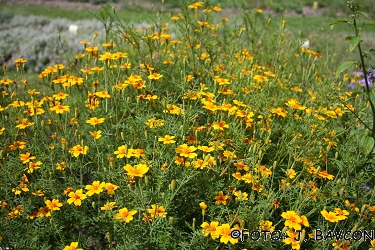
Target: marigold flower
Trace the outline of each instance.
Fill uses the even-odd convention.
[[[220,223],[216,221],[212,221],[209,225],[207,222],[203,222],[201,225],[202,229],[203,227],[202,234],[206,237],[210,235],[211,235],[211,238],[215,240],[216,239],[220,237],[220,235],[218,231],[217,232],[217,228],[219,224]]]
[[[299,233],[297,232],[295,232],[291,229],[286,232],[286,233],[288,236],[289,237],[285,239],[282,241],[286,244],[291,244],[292,248],[292,249],[296,249],[299,250],[300,248],[300,242],[295,239],[299,239]]]
[[[195,153],[193,153],[197,148],[193,146],[188,146],[187,144],[183,144],[176,148],[175,147],[175,152],[179,154],[181,156],[189,158],[193,158],[197,157],[197,154]]]
[[[88,196],[92,196],[94,194],[100,194],[103,190],[104,186],[105,188],[105,184],[104,182],[96,181],[95,181],[91,184],[93,185],[87,185],[86,184],[85,189],[89,191],[85,194]]]
[[[82,200],[87,198],[86,194],[83,194],[83,190],[81,189],[80,189],[73,192],[71,192],[67,195],[70,197],[67,201],[69,205],[70,204],[74,203],[75,206],[81,206],[81,202]]]
[[[333,180],[334,176],[330,174],[328,174],[324,169],[323,171],[319,171],[318,173],[318,177],[319,177],[323,179]]]
[[[172,144],[176,142],[175,140],[172,140],[176,137],[174,136],[166,135],[163,137],[158,138],[159,143],[160,142],[163,142],[163,144]]]
[[[86,124],[87,123],[91,125],[96,126],[99,124],[103,123],[105,120],[105,118],[101,118],[93,117],[88,120],[86,120]]]
[[[302,221],[301,217],[295,212],[293,211],[282,212],[281,216],[286,219],[285,223],[284,223],[286,227],[292,228],[296,230],[301,230],[301,225]]]
[[[292,169],[288,169],[287,172],[288,177],[291,179],[295,178],[296,174],[296,172]]]
[[[65,246],[63,250],[84,250],[81,248],[77,248],[78,246],[78,242],[72,242],[69,246]]]
[[[98,139],[102,136],[101,133],[103,131],[99,130],[98,131],[90,132],[92,131],[89,132],[92,137],[93,135],[93,137],[96,141]]]
[[[35,163],[33,162],[29,162],[28,167],[23,170],[27,170],[28,173],[33,173],[33,171],[40,168],[40,165],[44,164],[40,161],[39,161]]]
[[[55,105],[54,107],[50,108],[50,110],[55,112],[57,114],[63,114],[64,112],[68,112],[70,111],[70,107],[68,106],[66,106],[59,104]]]
[[[58,93],[53,95],[54,99],[57,100],[61,100],[65,99],[68,95],[68,94],[61,92]]]
[[[201,202],[200,204],[199,202],[199,206],[200,206],[202,210],[206,210],[208,206],[207,205],[205,202]]]
[[[224,130],[224,128],[229,128],[229,125],[224,122],[226,121],[222,121],[218,122],[214,122],[212,126],[215,130]]]
[[[115,206],[116,202],[108,202],[103,206],[99,208],[102,210],[111,210],[116,207],[118,206]]]
[[[26,129],[25,128],[33,125],[35,123],[33,122],[27,122],[27,118],[26,118],[22,119],[22,120],[20,124],[16,125],[16,128],[22,129]]]
[[[118,189],[118,186],[111,183],[105,183],[104,189],[105,188],[107,190],[107,194],[112,195],[113,195],[115,190]]]
[[[78,157],[81,154],[86,155],[89,148],[87,147],[89,146],[84,146],[84,149],[81,145],[77,145],[69,149],[69,153],[71,153],[74,157]]]
[[[124,222],[128,223],[133,220],[133,214],[134,216],[137,212],[137,210],[128,211],[127,207],[120,209],[116,215],[115,214],[115,219],[122,221],[120,222]]]
[[[126,172],[127,170],[127,175],[128,175],[132,177],[142,177],[148,172],[149,168],[146,164],[144,164],[140,163],[142,164],[137,164],[134,169],[130,164],[128,164],[123,167]]]
[[[148,79],[153,80],[157,80],[161,78],[162,77],[164,76],[160,74],[159,74],[155,72],[151,74],[148,76]]]
[[[217,230],[221,237],[220,238],[220,242],[225,243],[223,244],[228,244],[229,241],[231,244],[235,244],[238,243],[238,239],[235,239],[231,237],[231,233],[232,229],[230,229],[230,225],[228,224],[222,224],[222,225],[217,227]]]
[[[217,205],[221,205],[219,204],[226,205],[227,205],[227,200],[230,200],[230,196],[228,195],[224,195],[222,191],[219,191],[218,195],[213,198],[216,200],[215,203]]]
[[[322,216],[328,221],[333,223],[338,222],[338,221],[347,219],[347,217],[343,215],[338,215],[337,213],[333,212],[328,212],[324,209],[325,210],[321,211]]]
[[[28,152],[24,153],[26,154],[21,154],[19,155],[20,159],[21,160],[23,164],[25,164],[29,162],[31,161],[29,160],[33,160],[36,159],[36,156],[30,156],[30,153]]]
[[[159,206],[155,204],[153,204],[150,209],[147,209],[148,212],[153,219],[157,218],[158,217],[166,218],[167,212],[165,212],[165,208],[163,206]]]
[[[60,206],[61,207],[64,205],[57,199],[53,199],[52,201],[50,200],[46,200],[45,203],[48,209],[53,211],[60,210]]]

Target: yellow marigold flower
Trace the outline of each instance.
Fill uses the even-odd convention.
[[[70,107],[68,106],[66,106],[59,104],[55,105],[54,107],[50,108],[50,110],[55,112],[57,114],[63,114],[64,112],[68,112],[70,111]]]
[[[213,79],[215,83],[218,83],[220,85],[229,85],[230,83],[228,79],[222,78],[217,76],[216,75]]]
[[[213,198],[216,200],[215,203],[217,205],[221,205],[219,204],[226,205],[227,205],[227,200],[230,200],[230,196],[228,195],[224,195],[222,191],[219,191],[218,195]]]
[[[80,189],[73,192],[71,192],[67,195],[70,197],[67,201],[69,205],[70,204],[74,203],[75,206],[81,206],[81,200],[85,199],[87,198],[86,194],[83,194],[83,190],[81,189]]]
[[[258,82],[268,81],[268,77],[260,75],[256,75],[252,78]]]
[[[19,156],[21,161],[22,161],[23,164],[25,164],[29,162],[31,161],[29,160],[33,160],[37,158],[34,156],[30,156],[30,154],[31,153],[27,152],[24,154],[20,154],[20,156]]]
[[[116,215],[115,214],[115,219],[122,221],[120,222],[124,222],[128,223],[133,220],[133,214],[134,216],[137,212],[136,210],[128,211],[127,207],[120,209]]]
[[[105,118],[101,118],[93,117],[88,120],[86,120],[86,124],[87,123],[91,125],[95,126],[104,122],[105,120]]]
[[[162,112],[166,113],[170,112],[168,113],[176,115],[184,114],[184,110],[175,105],[173,105],[167,104],[167,109]]]
[[[154,219],[158,217],[166,218],[167,212],[165,212],[165,208],[163,206],[159,206],[155,204],[153,204],[150,209],[147,209],[147,210],[151,217],[152,218]]]
[[[65,99],[68,95],[68,94],[61,92],[58,93],[53,95],[54,99],[59,101],[60,100],[61,100]]]
[[[214,147],[202,146],[198,146],[198,149],[206,153],[208,153],[214,151]]]
[[[328,221],[333,223],[338,222],[338,221],[347,219],[347,217],[343,215],[338,215],[337,213],[333,212],[328,212],[324,209],[325,210],[321,211],[322,216]]]
[[[203,6],[204,4],[204,2],[197,2],[190,4],[188,7],[188,8],[193,9],[198,9],[198,8]]]
[[[95,93],[96,96],[102,98],[111,98],[111,97],[108,93],[107,91],[103,90],[100,91]]]
[[[301,226],[302,220],[301,218],[296,212],[292,211],[282,212],[281,216],[286,219],[285,223],[283,224],[288,227],[297,230],[301,230]]]
[[[237,197],[235,198],[241,201],[246,200],[248,200],[248,193],[240,191],[239,189],[237,192],[236,190],[233,194]]]
[[[112,195],[113,195],[115,190],[118,189],[118,186],[111,183],[105,183],[104,189],[105,188],[107,190],[107,194]]]
[[[207,205],[205,202],[201,202],[200,204],[199,202],[199,206],[200,206],[202,210],[206,210],[208,206]]]
[[[291,179],[295,178],[296,174],[296,172],[292,169],[287,169],[287,174],[290,179]]]
[[[61,163],[56,163],[56,170],[64,171],[63,170],[65,169],[66,165],[66,163],[64,162],[59,162]]]
[[[305,215],[303,215],[301,216],[302,222],[301,224],[305,226],[305,227],[309,227],[310,226],[307,218]]]
[[[116,157],[118,158],[122,158],[127,157],[128,153],[127,145],[120,145],[122,146],[118,147],[118,150],[113,153],[118,156]]]
[[[214,6],[213,9],[214,11],[218,12],[222,11],[222,8],[218,6]]]
[[[216,239],[220,237],[220,235],[218,231],[217,232],[217,228],[219,224],[220,223],[216,221],[212,221],[209,225],[207,222],[203,222],[201,225],[202,229],[203,227],[202,234],[206,237],[210,235],[211,235],[211,238],[215,240]]]
[[[102,192],[105,185],[105,183],[104,182],[96,181],[95,181],[91,184],[93,185],[87,185],[86,184],[85,189],[89,191],[85,194],[88,196],[92,196],[94,194],[100,194]]]
[[[172,144],[176,142],[175,140],[172,140],[176,137],[174,136],[166,135],[162,138],[163,137],[158,138],[159,143],[160,142],[163,142],[163,144]]]
[[[282,241],[286,244],[291,244],[292,248],[292,249],[296,249],[299,250],[300,248],[300,242],[295,239],[299,239],[299,237],[300,237],[298,232],[295,232],[291,229],[286,232],[286,233],[288,236],[289,237]]]
[[[229,128],[229,125],[224,122],[226,121],[222,121],[218,122],[214,122],[212,126],[215,130],[224,130],[224,128]]]
[[[192,152],[196,151],[197,148],[193,146],[188,146],[187,144],[183,144],[176,148],[175,147],[175,152],[179,154],[184,157],[190,158],[194,158],[197,157],[197,154]]]
[[[78,157],[81,154],[86,155],[88,150],[88,146],[84,146],[84,149],[81,145],[77,145],[69,149],[69,153],[71,153],[74,157]]]
[[[148,77],[148,79],[153,80],[157,80],[161,78],[162,77],[164,76],[155,72],[153,73],[151,73]]]
[[[228,224],[222,224],[222,225],[217,227],[217,230],[221,237],[220,238],[220,242],[225,243],[223,244],[228,244],[229,241],[231,244],[235,244],[238,243],[238,239],[235,239],[231,237],[231,232],[230,225]]]
[[[27,122],[27,118],[26,118],[22,119],[22,120],[20,124],[16,125],[16,128],[22,129],[26,129],[25,128],[33,125],[35,123],[33,122]]]
[[[272,232],[275,228],[275,227],[271,225],[274,224],[270,221],[265,221],[261,220],[259,224],[259,229],[265,231],[267,230]]]
[[[128,175],[132,177],[142,177],[148,172],[149,168],[146,164],[140,163],[142,164],[137,164],[134,169],[130,164],[128,164],[123,167],[126,172],[127,170],[127,175]]]
[[[340,208],[335,208],[334,211],[337,215],[344,216],[347,218],[347,216],[351,213],[347,212],[349,211],[343,210]]]
[[[77,248],[78,246],[78,242],[72,242],[69,246],[65,246],[63,250],[84,250],[81,248]]]
[[[4,126],[3,128],[0,128],[0,135],[3,134],[3,133],[5,130]]]
[[[272,113],[277,114],[279,116],[286,117],[288,113],[285,109],[281,108],[273,108],[272,111]]]
[[[93,136],[95,140],[99,139],[102,135],[101,134],[102,131],[100,129],[99,131],[89,132],[91,136]]]
[[[53,211],[58,210],[60,210],[60,206],[61,207],[64,205],[57,199],[53,199],[52,201],[50,200],[46,200],[45,203],[48,209]]]
[[[324,169],[323,171],[319,171],[318,176],[319,177],[324,179],[333,180],[334,176],[330,174],[328,174]]]
[[[44,164],[43,163],[39,161],[35,163],[30,161],[27,168],[23,169],[26,170],[27,170],[28,173],[33,173],[33,171],[40,168],[40,165]]]
[[[154,128],[164,126],[164,120],[152,118],[151,118],[146,122],[144,123],[150,127],[150,128]]]
[[[116,207],[118,206],[115,206],[116,202],[108,202],[103,206],[99,208],[102,210],[111,210]]]

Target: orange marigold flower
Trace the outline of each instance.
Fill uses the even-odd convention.
[[[104,182],[96,181],[95,181],[91,184],[93,185],[87,185],[86,184],[85,189],[89,191],[85,194],[88,196],[92,196],[94,194],[100,194],[103,190],[104,186],[105,188],[105,184]]]
[[[216,221],[212,221],[209,225],[207,222],[203,222],[201,225],[202,229],[203,227],[202,234],[206,237],[210,235],[211,235],[212,239],[214,239],[214,240],[220,237],[220,235],[218,231],[217,232],[217,228],[219,224],[220,223]]]
[[[163,144],[172,144],[176,142],[175,140],[172,140],[176,137],[174,136],[166,135],[163,137],[158,138],[159,143],[160,142],[163,142]]]
[[[224,128],[229,128],[229,125],[224,122],[226,121],[222,121],[218,122],[214,122],[212,126],[215,130],[224,130]]]
[[[19,156],[21,161],[22,161],[23,164],[25,164],[29,162],[31,161],[29,160],[33,160],[37,158],[34,156],[30,156],[30,154],[31,153],[27,152],[24,154],[20,154],[20,156]]]
[[[45,203],[48,209],[53,211],[58,210],[60,210],[60,206],[61,207],[64,205],[57,199],[53,199],[52,201],[50,200],[46,200]]]
[[[301,226],[302,220],[301,218],[296,212],[292,211],[282,212],[281,216],[286,219],[285,224],[286,227],[292,228],[296,230],[301,230]]]
[[[72,242],[69,246],[65,246],[63,250],[84,250],[81,248],[77,248],[78,246],[78,242]]]
[[[127,207],[120,209],[116,215],[115,214],[115,219],[119,220],[119,221],[128,223],[133,220],[133,214],[134,216],[137,212],[136,210],[128,211]]]
[[[128,164],[123,167],[126,172],[127,170],[127,175],[128,175],[132,177],[142,177],[148,172],[149,168],[146,164],[142,163],[141,164],[137,164],[134,169],[130,164]]]
[[[71,192],[67,195],[70,197],[67,201],[69,205],[70,204],[74,203],[75,206],[81,206],[81,202],[82,200],[87,198],[85,193],[84,195],[82,189],[80,189],[73,192]]]
[[[175,147],[175,152],[179,154],[184,157],[190,158],[194,158],[197,157],[197,154],[192,152],[196,151],[197,148],[193,146],[188,146],[187,144],[183,144],[176,148]]]
[[[104,122],[105,120],[105,118],[101,118],[93,117],[88,120],[86,120],[86,124],[87,123],[91,125],[95,126]]]
[[[218,195],[213,198],[216,200],[215,204],[217,205],[224,204],[222,205],[227,205],[227,200],[230,200],[230,196],[228,195],[224,195],[222,191],[219,191]]]
[[[77,145],[69,149],[69,153],[71,153],[74,157],[78,157],[81,154],[86,155],[88,150],[88,146],[86,146],[82,147],[81,145]]]
[[[111,183],[105,183],[104,189],[105,188],[107,190],[107,194],[112,195],[113,195],[115,190],[118,189],[118,186]]]

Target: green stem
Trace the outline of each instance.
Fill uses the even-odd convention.
[[[373,121],[372,128],[372,137],[375,138],[375,107],[373,102],[370,97],[370,94],[371,90],[368,81],[367,75],[367,71],[365,67],[365,64],[363,55],[361,47],[361,43],[359,41],[358,45],[359,55],[360,53],[361,64],[364,76],[366,88],[365,88],[367,95],[368,95],[371,109]],[[356,20],[354,17],[354,21],[353,23],[355,28],[356,36],[359,36],[359,33],[356,22]]]

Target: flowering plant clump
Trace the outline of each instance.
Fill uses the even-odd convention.
[[[347,85],[348,76],[339,77],[352,63],[345,63],[337,69],[332,55],[316,48],[301,48],[300,43],[290,39],[293,34],[285,20],[274,19],[262,10],[243,10],[241,16],[226,16],[220,7],[201,1],[185,4],[178,14],[159,13],[153,23],[139,29],[123,23],[111,6],[104,6],[102,15],[105,32],[96,32],[90,39],[79,41],[80,51],[76,54],[66,53],[67,62],[52,64],[41,70],[34,80],[28,80],[22,67],[27,67],[28,57],[14,59],[16,72],[0,71],[0,170],[0,247],[19,249],[319,249],[370,249],[375,243],[366,238],[350,241],[329,236],[333,230],[371,231],[375,225],[374,180],[374,113],[369,113],[374,98],[372,89],[373,71],[363,71],[363,78],[357,74],[351,81],[357,82],[365,79],[363,92],[353,92]],[[262,232],[262,239],[254,240],[243,232]],[[352,38],[350,48],[361,45],[361,39]],[[318,235],[326,240],[320,241],[313,239]]]

